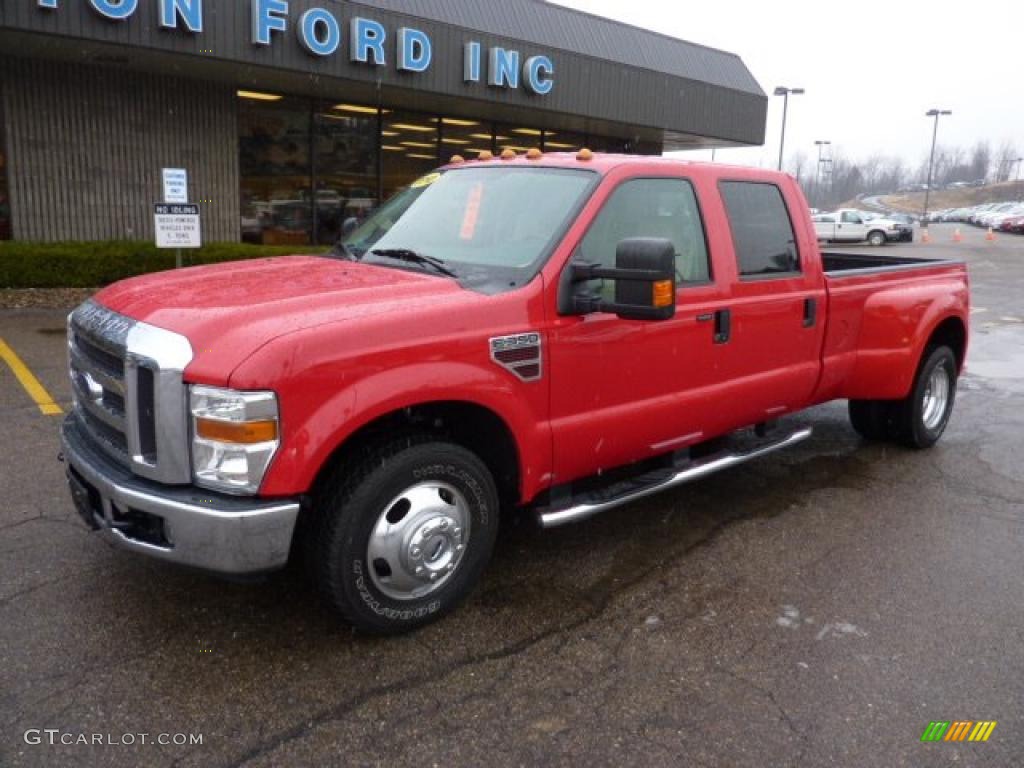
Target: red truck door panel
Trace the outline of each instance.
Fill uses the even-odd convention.
[[[726,226],[721,231],[730,239],[734,258],[735,275],[731,290],[731,335],[723,350],[721,382],[730,393],[729,406],[736,418],[736,426],[754,423],[805,407],[812,396],[819,378],[827,298],[816,250],[801,229],[798,235],[782,189],[774,184],[758,181],[724,179],[718,184]],[[798,196],[793,197],[794,205],[802,204]]]
[[[615,187],[574,251],[574,259],[613,265],[618,242],[631,237],[663,237],[675,243],[677,255],[677,313],[674,319],[660,322],[629,321],[607,314],[556,318],[550,330],[551,414],[555,452],[555,484],[697,442],[726,418],[718,385],[727,353],[714,339],[714,314],[728,304],[723,282],[714,280],[697,198],[690,182],[684,178],[632,178]],[[595,285],[611,300],[613,284]]]

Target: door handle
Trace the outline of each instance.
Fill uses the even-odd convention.
[[[731,310],[727,309],[722,309],[715,312],[714,317],[714,344],[724,344],[730,342],[732,329],[731,318]]]
[[[804,306],[803,327],[808,328],[814,327],[816,323],[817,313],[817,299],[809,298],[804,300]]]

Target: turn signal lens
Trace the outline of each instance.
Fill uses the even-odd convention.
[[[278,434],[276,421],[268,420],[241,422],[233,422],[197,417],[195,421],[196,435],[201,438],[225,443],[244,444],[254,444],[271,442],[277,440]]]
[[[653,308],[662,308],[671,306],[674,301],[674,288],[673,281],[669,280],[664,280],[653,283]]]

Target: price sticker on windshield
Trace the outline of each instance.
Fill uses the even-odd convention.
[[[440,178],[442,174],[438,172],[436,172],[424,176],[411,183],[410,188],[415,189],[426,187],[434,183]]]

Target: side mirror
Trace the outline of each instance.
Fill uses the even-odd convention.
[[[675,246],[667,239],[647,238],[632,238],[620,242],[617,247],[615,268],[611,268],[588,262],[572,262],[564,272],[560,295],[560,314],[582,315],[600,312],[617,314],[621,319],[658,321],[674,318],[676,306],[676,285]],[[607,302],[598,294],[580,292],[578,285],[596,279],[615,280],[615,302]]]

